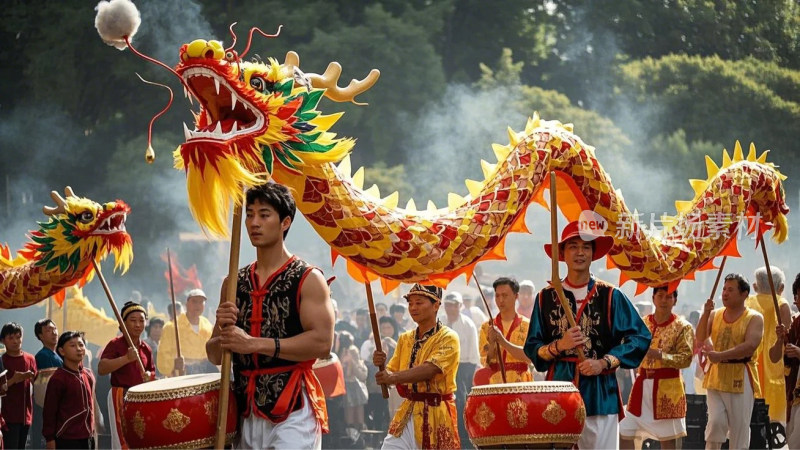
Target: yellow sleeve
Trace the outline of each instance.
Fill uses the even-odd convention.
[[[488,342],[488,333],[489,321],[482,323],[480,330],[479,337],[479,344],[480,360],[481,366],[486,367],[490,364],[488,356],[489,345]]]
[[[690,366],[692,360],[694,344],[694,333],[691,325],[685,324],[678,338],[676,352],[671,354],[663,353],[661,363],[662,367],[682,369]]]
[[[386,369],[392,372],[398,372],[400,369],[402,359],[404,354],[409,353],[409,349],[406,348],[409,344],[406,333],[402,333],[398,339],[397,345],[394,353],[391,359],[386,363]]]
[[[174,322],[168,322],[164,326],[158,348],[157,357],[157,361],[156,361],[158,370],[163,376],[170,377],[172,374],[174,367],[174,360],[177,355],[175,340]]]
[[[449,374],[457,368],[460,356],[460,348],[458,338],[455,332],[451,331],[446,333],[436,343],[430,342],[427,344],[437,345],[431,354],[425,361],[434,364],[441,370],[443,374]]]

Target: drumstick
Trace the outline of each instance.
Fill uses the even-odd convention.
[[[374,303],[373,294],[370,281],[366,279],[365,284],[371,324],[373,334],[373,338],[375,342],[376,351],[382,352],[382,345]],[[385,384],[381,384],[381,391],[384,399],[388,399],[389,395],[388,388]],[[385,363],[377,368],[381,371],[385,370]]]
[[[234,207],[233,217],[231,227],[231,238],[227,284],[225,287],[225,297],[220,301],[235,303],[240,246],[241,238],[242,216],[242,203],[237,203]],[[222,358],[220,387],[217,422],[217,433],[215,443],[215,449],[221,449],[225,448],[227,416],[230,388],[231,376],[232,356],[231,351],[222,349]]]
[[[173,279],[171,259],[171,253],[169,247],[167,247],[168,266],[171,300],[173,311],[174,325],[177,357],[182,358],[181,346],[176,304]],[[176,371],[178,375],[185,375],[185,365],[182,370]]]
[[[135,349],[136,359],[144,382],[149,381],[138,350],[134,345],[131,337],[127,329],[116,305],[113,296],[99,267],[96,261],[92,257],[92,262],[94,269],[109,300],[112,309],[118,321],[121,330],[125,338],[129,348]],[[61,305],[66,310],[66,301]]]
[[[479,292],[487,311],[490,317],[490,327],[496,330],[495,323],[495,316],[492,315],[491,310],[489,306],[477,276],[473,272],[473,277],[478,287]],[[503,383],[507,383],[506,378],[506,374],[505,367],[499,342],[496,342],[496,347],[501,375]]]
[[[550,197],[551,219],[551,249],[552,269],[551,284],[556,292],[565,314],[570,328],[576,327],[576,324],[571,306],[564,293],[559,274],[559,245],[557,235],[558,224],[557,213],[556,175],[554,171],[550,171]],[[585,356],[583,350],[583,345],[579,345],[576,349],[579,361],[585,360]]]

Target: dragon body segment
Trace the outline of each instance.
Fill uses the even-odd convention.
[[[12,259],[10,249],[0,244],[0,309],[23,308],[52,296],[60,303],[65,299],[65,288],[75,285],[83,286],[90,279],[94,272],[92,260],[99,261],[113,253],[115,261],[115,269],[127,271],[133,256],[131,239],[125,228],[125,222],[130,209],[122,200],[100,204],[89,199],[75,196],[71,189],[67,187],[64,198],[54,191],[50,194],[58,206],[44,208],[44,213],[50,216],[49,222],[39,222],[39,229],[31,232],[29,242]]]
[[[697,194],[691,202],[678,202],[678,216],[665,219],[666,228],[661,236],[647,236],[589,147],[572,132],[572,126],[531,117],[522,133],[509,130],[510,144],[493,146],[497,163],[481,162],[485,180],[467,180],[468,196],[450,194],[447,208],[438,208],[430,202],[425,210],[418,210],[412,201],[404,208],[397,208],[397,192],[381,199],[378,187],[363,190],[363,168],[351,175],[348,154],[354,141],[335,137],[329,130],[341,114],[322,116],[315,108],[323,95],[338,101],[352,100],[375,82],[376,75],[342,89],[336,85],[341,68],[332,64],[323,76],[300,72],[298,56],[290,51],[283,65],[271,58],[268,63],[244,62],[218,42],[198,40],[182,46],[176,72],[181,75],[192,96],[199,99],[201,108],[193,130],[185,129],[186,142],[175,151],[175,166],[186,172],[191,211],[202,227],[215,234],[226,234],[230,200],[242,202],[242,188],[272,179],[291,188],[299,209],[336,255],[346,257],[350,274],[361,280],[380,278],[386,291],[403,282],[426,282],[441,285],[464,273],[470,275],[477,261],[503,258],[504,237],[511,231],[525,232],[524,213],[532,201],[545,205],[542,191],[548,187],[550,170],[559,173],[560,207],[569,220],[577,220],[582,210],[592,211],[607,222],[605,233],[616,237],[609,264],[621,269],[623,279],[635,279],[641,286],[674,283],[700,269],[710,269],[713,258],[726,251],[740,219],[745,216],[758,217],[759,233],[772,226],[777,241],[786,239],[788,212],[781,183],[784,178],[766,159],[766,152],[757,158],[752,145],[746,158],[737,142],[733,158],[725,151],[721,168],[708,158],[708,180],[691,180]],[[696,225],[708,222],[710,217],[726,218],[716,232]]]

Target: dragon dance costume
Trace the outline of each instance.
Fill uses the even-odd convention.
[[[530,321],[518,313],[509,324],[504,324],[499,313],[495,318],[494,324],[511,344],[519,346],[524,346],[528,333]],[[503,349],[501,351],[506,373],[506,383],[534,381],[527,361],[520,360],[508,354],[507,350]],[[489,322],[487,321],[481,326],[479,340],[479,347],[481,354],[481,362],[484,367],[488,367],[491,371],[489,384],[503,383],[501,371],[496,357],[489,358],[488,353],[489,348],[488,337]]]
[[[456,375],[459,365],[460,351],[458,337],[454,331],[438,322],[432,329],[420,336],[418,327],[400,335],[394,354],[386,366],[387,370],[393,372],[403,371],[430,362],[442,371],[428,381],[408,384],[397,384],[397,392],[405,399],[392,419],[389,429],[389,434],[384,441],[384,448],[457,449],[461,448],[457,426],[458,422],[454,394],[456,387]]]
[[[232,387],[243,420],[240,429],[242,446],[246,448],[321,448],[321,434],[328,431],[328,420],[324,392],[312,369],[315,360],[296,362],[259,354],[242,354],[233,352],[232,357],[234,372]],[[314,268],[295,256],[291,256],[284,265],[263,282],[257,278],[255,262],[241,269],[238,274],[236,301],[239,313],[236,325],[252,336],[284,339],[299,335],[304,331],[300,319],[301,292],[303,281]]]
[[[653,336],[650,348],[661,350],[661,359],[645,358],[641,365],[629,398],[627,409],[629,413],[620,423],[620,435],[626,438],[633,439],[643,432],[660,440],[672,440],[686,435],[685,415],[687,407],[683,381],[680,375],[680,370],[689,366],[693,357],[694,339],[694,330],[686,320],[674,314],[663,323],[657,323],[653,313],[643,319]]]
[[[564,283],[564,292],[572,308],[576,311],[575,320],[588,340],[584,345],[583,351],[587,359],[601,359],[608,354],[613,363],[613,367],[596,376],[581,376],[576,367],[578,360],[575,349],[559,352],[556,358],[548,354],[548,344],[562,337],[569,327],[564,311],[553,287],[544,288],[536,297],[528,336],[524,349],[538,371],[546,372],[546,380],[571,381],[578,387],[586,407],[586,427],[579,443],[580,448],[608,448],[617,446],[617,415],[623,415],[620,393],[615,374],[617,367],[633,369],[639,366],[650,345],[651,334],[626,295],[610,284],[596,279],[592,276],[586,286],[573,288]],[[579,292],[581,302],[576,301],[575,292]]]

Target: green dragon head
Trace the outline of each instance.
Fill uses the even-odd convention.
[[[180,62],[175,69],[188,88],[185,95],[199,99],[200,111],[192,128],[184,125],[185,141],[174,153],[175,167],[186,172],[190,210],[202,227],[218,235],[227,235],[227,218],[231,200],[242,202],[244,188],[266,182],[277,172],[298,175],[306,165],[318,165],[341,160],[350,150],[355,142],[351,139],[338,138],[328,130],[342,114],[323,115],[315,109],[323,95],[335,101],[354,101],[355,96],[369,89],[377,80],[379,72],[374,70],[362,81],[353,81],[345,89],[335,85],[342,70],[338,63],[331,63],[323,75],[305,74],[299,70],[299,57],[293,52],[289,52],[283,65],[271,57],[267,62],[246,62],[230,48],[225,50],[219,41],[196,40],[180,48]]]

